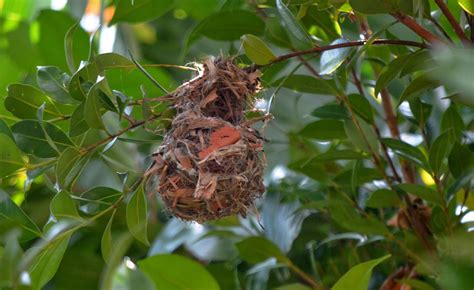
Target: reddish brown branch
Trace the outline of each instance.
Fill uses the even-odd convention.
[[[447,43],[438,37],[430,32],[420,25],[418,23],[408,16],[400,12],[395,12],[397,13],[392,13],[391,15],[398,20],[417,34],[427,41],[431,43],[441,42],[442,43]]]
[[[436,3],[442,12],[445,16],[455,32],[463,43],[468,43],[469,41],[466,36],[463,30],[452,14],[447,6],[444,2],[443,0],[435,0]]]

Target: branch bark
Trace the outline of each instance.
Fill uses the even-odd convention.
[[[446,42],[430,32],[420,25],[418,23],[408,16],[400,12],[395,12],[397,13],[392,13],[391,15],[398,20],[417,34],[427,41],[431,43],[443,43],[447,44]]]
[[[443,0],[435,0],[436,3],[442,12],[445,16],[455,32],[459,37],[461,41],[466,45],[469,41],[460,25],[456,20],[446,4],[445,4]]]

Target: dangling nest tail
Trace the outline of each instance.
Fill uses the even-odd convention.
[[[244,112],[260,88],[259,71],[248,72],[238,67],[230,58],[218,58],[205,61],[199,76],[183,84],[170,95],[177,113],[172,122],[171,129],[167,132],[159,149],[154,155],[154,164],[148,171],[158,177],[158,191],[169,212],[182,219],[202,222],[236,214],[245,215],[252,206],[256,198],[261,196],[264,191],[263,178],[264,163],[263,140],[258,133],[246,123]]]

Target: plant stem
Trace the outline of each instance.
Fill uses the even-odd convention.
[[[255,65],[254,68],[258,68],[270,65],[279,62],[292,58],[304,55],[323,52],[340,48],[362,46],[369,42],[366,40],[358,40],[354,41],[324,46],[319,46],[304,50],[294,52],[284,55],[282,55],[276,58],[271,62],[265,65]],[[378,40],[374,40],[370,45],[400,45],[417,47],[429,50],[430,46],[424,43],[406,40],[386,39],[380,39]]]
[[[435,0],[436,3],[442,12],[445,16],[455,32],[459,37],[461,41],[466,45],[469,41],[465,35],[463,30],[450,11],[448,7],[444,2],[443,0]]]
[[[427,41],[431,43],[441,42],[446,44],[446,42],[442,40],[438,37],[427,30],[411,18],[404,14],[400,12],[395,12],[397,13],[392,13],[391,15],[398,20],[417,34]]]

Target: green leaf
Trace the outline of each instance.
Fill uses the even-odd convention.
[[[324,105],[314,110],[311,114],[312,116],[317,117],[321,119],[334,119],[339,120],[350,119],[349,114],[347,110],[343,105],[335,104],[327,104],[329,105]]]
[[[55,240],[46,246],[41,249],[41,250],[34,259],[28,269],[32,285],[37,289],[41,289],[47,282],[53,278],[57,271],[68,245],[71,233],[63,236]]]
[[[369,153],[373,150],[373,151],[377,152],[379,147],[378,139],[372,128],[363,120],[356,116],[357,119],[360,126],[361,131],[359,129],[352,120],[344,120],[344,129],[346,134],[348,138],[351,142],[353,144],[359,149]]]
[[[432,105],[423,102],[419,99],[418,98],[411,100],[409,103],[410,109],[415,118],[418,122],[421,127],[424,127],[431,113],[432,109]]]
[[[280,16],[289,33],[289,35],[295,38],[300,42],[306,46],[312,46],[312,42],[311,38],[304,28],[300,24],[285,4],[280,0],[276,0],[275,2]]]
[[[445,132],[439,136],[435,140],[431,146],[429,153],[429,162],[432,169],[436,176],[440,176],[443,162],[448,155],[451,149],[454,140],[451,139],[450,135],[450,131]]]
[[[115,13],[110,23],[110,26],[119,22],[129,22],[133,23],[140,22],[144,22],[159,17],[164,14],[168,11],[173,8],[173,0],[162,0],[158,1],[150,0],[118,0],[116,6]]]
[[[406,64],[407,60],[411,57],[411,54],[405,54],[407,55],[402,55],[396,58],[383,68],[377,80],[374,94],[377,95],[385,88],[395,79],[396,79],[400,72]]]
[[[17,123],[12,126],[12,131],[19,148],[25,153],[44,158],[56,157],[62,151],[69,147],[73,147],[74,145],[67,135],[58,127],[50,123],[44,123],[44,132],[38,121],[32,120],[25,120]],[[51,147],[45,134],[45,130],[51,141],[59,151],[58,153],[54,148]]]
[[[78,21],[68,29],[65,35],[64,40],[64,45],[66,61],[70,71],[72,73],[76,71],[76,68],[74,62],[74,54],[73,47],[74,35],[78,27],[80,27],[80,21]]]
[[[83,65],[72,77],[69,84],[69,91],[72,97],[77,100],[81,102],[85,100],[89,90],[90,86],[96,82],[99,72],[97,66],[93,63],[89,63]],[[87,87],[86,84],[91,84]]]
[[[382,142],[396,154],[408,160],[413,162],[422,168],[429,172],[431,171],[425,156],[423,154],[419,149],[407,143],[400,140],[388,138],[382,138]]]
[[[453,102],[448,109],[444,113],[441,120],[441,132],[449,131],[452,140],[460,141],[462,136],[462,132],[465,126],[462,118],[458,111],[456,106]]]
[[[474,15],[474,1],[472,0],[457,0],[458,4],[462,7],[462,9],[469,13],[469,14]]]
[[[147,234],[148,213],[147,200],[144,192],[142,187],[134,192],[129,201],[127,205],[126,211],[126,215],[127,225],[130,232],[136,239],[147,245],[149,245]]]
[[[14,203],[6,193],[0,190],[0,234],[4,234],[13,228],[20,228],[23,230],[22,235],[20,239],[22,241],[27,241],[37,237],[41,236],[41,231],[33,221],[25,214],[23,210]]]
[[[257,16],[253,13],[241,10],[234,10],[232,11],[224,11],[213,14],[198,24],[189,35],[186,42],[186,46],[185,50],[201,36],[205,36],[211,39],[222,41],[235,40],[239,39],[242,35],[249,34],[260,36],[265,32],[265,23]]]
[[[76,148],[70,147],[63,151],[59,157],[56,167],[56,179],[57,183],[61,186],[66,187],[71,183],[74,177],[80,172],[87,162],[87,160]]]
[[[3,134],[7,136],[13,141],[14,141],[14,138],[12,133],[9,127],[5,121],[1,119],[0,120],[0,134]]]
[[[346,47],[348,48],[341,48],[330,50],[325,51],[321,54],[320,63],[320,75],[328,75],[334,73],[344,62],[348,56],[352,48]],[[343,39],[337,39],[331,43],[331,45],[340,44],[348,42],[347,40]]]
[[[262,237],[253,236],[246,239],[237,243],[236,246],[239,252],[240,257],[249,263],[256,264],[264,261],[270,258],[275,258],[278,262],[287,264],[289,261],[288,259],[277,246],[270,241]]]
[[[337,160],[353,160],[364,159],[368,158],[368,156],[362,153],[351,150],[331,150],[327,152],[316,155],[315,157],[311,159],[311,161],[322,162],[332,161]]]
[[[344,128],[344,123],[340,121],[336,120],[324,119],[326,120],[321,120],[310,123],[303,128],[299,133],[302,136],[315,139],[322,140],[347,139]]]
[[[405,89],[402,93],[401,97],[400,98],[398,104],[399,105],[404,101],[408,101],[414,98],[418,98],[420,97],[422,92],[429,90],[431,90],[441,85],[436,81],[432,80],[432,78],[427,74],[422,74],[414,79]]]
[[[114,211],[110,218],[104,231],[101,240],[101,250],[102,256],[105,262],[108,262],[112,251],[112,235],[111,230],[113,222],[115,215],[115,211]]]
[[[422,185],[416,184],[412,184],[404,183],[406,184],[401,184],[397,185],[397,188],[399,188],[408,193],[410,193],[416,196],[421,198],[426,201],[433,203],[433,204],[442,205],[443,203],[442,197],[440,197],[439,193],[434,190]]]
[[[51,66],[39,66],[37,69],[37,80],[38,84],[41,89],[55,100],[60,103],[67,104],[74,104],[76,103],[69,94],[68,88],[70,80],[70,76],[61,70],[57,67]]]
[[[76,204],[69,193],[65,191],[59,191],[54,197],[51,202],[50,207],[51,213],[55,218],[58,221],[65,218],[74,219],[80,218],[79,214],[77,210]]]
[[[272,86],[277,87],[283,82],[283,87],[297,91],[305,93],[319,94],[324,95],[336,95],[338,94],[337,90],[333,81],[329,80],[319,79],[306,75],[290,75],[290,76],[282,78],[274,82]]]
[[[103,53],[105,54],[100,54],[94,57],[94,62],[99,72],[102,72],[108,69],[120,69],[131,70],[136,68],[136,66],[132,61],[125,57],[119,54],[113,53]]]
[[[291,283],[293,284],[288,284],[280,286],[276,288],[272,288],[275,290],[309,290],[313,289],[309,287],[299,283]]]
[[[363,119],[371,125],[374,121],[374,112],[372,106],[369,102],[364,96],[357,94],[352,94],[348,96],[348,99],[349,103],[356,114],[360,116]]]
[[[387,189],[380,189],[371,193],[369,197],[366,202],[366,206],[369,207],[373,208],[394,207],[398,206],[402,203],[398,195],[394,191]]]
[[[357,265],[352,268],[347,272],[336,282],[332,288],[332,290],[345,290],[349,289],[354,290],[367,290],[372,274],[372,271],[374,267],[391,257],[391,255],[387,255],[380,258],[361,263]]]
[[[21,154],[16,145],[6,134],[0,133],[0,178],[12,174],[25,167],[25,163],[21,155]]]
[[[72,114],[70,120],[69,135],[70,137],[74,137],[79,136],[86,132],[89,128],[87,122],[84,117],[85,105],[85,101],[78,106],[76,108]]]
[[[100,92],[100,88],[105,79],[102,78],[90,88],[89,92],[88,92],[84,108],[84,116],[85,120],[89,127],[97,129],[105,129],[104,124],[102,118],[102,113],[101,111],[102,107],[102,103],[99,96]]]
[[[466,145],[462,145],[456,142],[453,146],[450,154],[448,158],[448,162],[449,168],[453,177],[458,178],[469,173],[469,171],[472,171],[474,166],[474,154]]]
[[[39,90],[32,86],[21,84],[13,84],[8,86],[7,91],[7,97],[5,100],[5,106],[14,116],[24,119],[36,119],[36,114],[40,106],[44,103],[46,104],[44,114],[45,119],[59,117],[62,115],[49,97]]]
[[[242,43],[246,54],[255,64],[260,65],[265,65],[273,61],[276,57],[268,46],[259,38],[255,36],[250,34],[246,34],[241,37]]]
[[[106,187],[95,187],[81,194],[80,206],[80,210],[88,214],[93,215],[105,210],[118,200],[122,196],[122,192],[112,188]]]
[[[219,290],[220,288],[217,282],[201,264],[183,256],[171,254],[165,255],[158,255],[147,258],[138,262],[139,267],[154,283],[157,289],[176,290]],[[187,279],[183,277],[192,277],[192,279]]]

